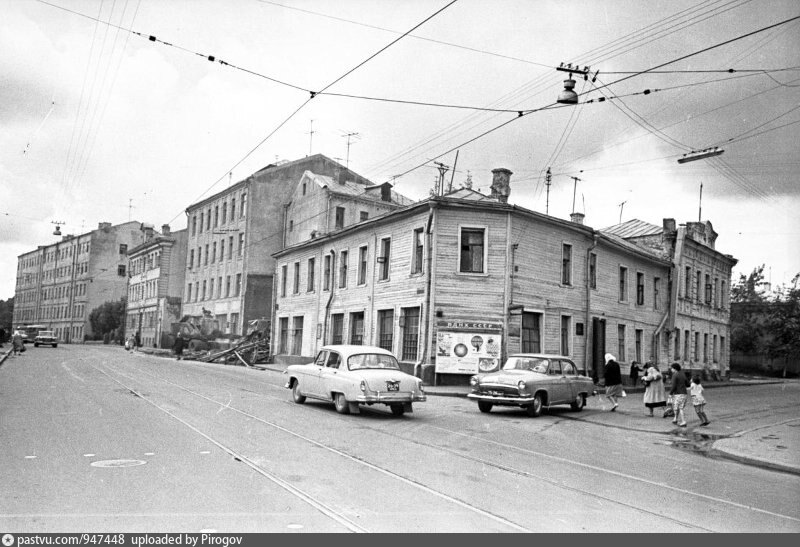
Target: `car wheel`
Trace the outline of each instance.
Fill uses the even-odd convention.
[[[38,343],[34,343],[34,347],[39,347],[39,344]]]
[[[586,403],[586,398],[584,394],[579,394],[576,399],[576,400],[572,402],[570,406],[573,411],[579,411],[583,409]]]
[[[390,407],[392,414],[396,416],[401,416],[405,413],[405,409],[403,404],[391,404]]]
[[[493,407],[493,404],[489,402],[483,401],[478,401],[478,407],[481,412],[485,413],[489,413]]]
[[[534,398],[533,404],[526,407],[527,414],[531,417],[536,417],[540,416],[543,404],[542,398],[541,394],[537,393]]]
[[[55,348],[59,345],[57,344],[53,344],[52,347]]]
[[[295,380],[292,390],[293,399],[295,403],[299,404],[303,404],[306,400],[306,396],[302,394],[299,388],[299,382]]]
[[[349,409],[349,405],[343,393],[336,393],[334,396],[334,400],[336,411],[341,414],[349,414],[350,410]]]

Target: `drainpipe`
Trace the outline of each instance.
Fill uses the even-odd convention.
[[[334,294],[336,265],[335,264],[335,259],[336,253],[332,248],[329,252],[331,256],[331,264],[330,287],[330,294],[327,304],[326,302],[322,344],[322,345],[326,345],[328,324],[330,313],[330,309]],[[324,263],[323,265],[323,277],[324,275]]]
[[[598,235],[594,231],[592,244],[587,251],[586,258],[586,308],[585,325],[586,341],[584,345],[584,361],[586,374],[589,372],[589,358],[590,354],[589,350],[590,346],[589,341],[589,336],[591,321],[591,292],[592,290],[590,285],[591,281],[589,273],[590,271],[590,262],[591,254],[597,246],[598,240]],[[595,270],[595,276],[597,273]]]
[[[503,333],[500,359],[501,367],[508,353],[509,310],[513,298],[512,294],[513,288],[512,278],[513,278],[514,257],[516,248],[516,244],[511,244],[511,213],[509,212],[507,216],[506,251],[506,275],[504,281],[503,314],[502,331]]]
[[[423,350],[420,361],[415,364],[414,376],[421,377],[421,366],[426,362],[431,338],[430,332],[433,312],[431,304],[433,300],[432,280],[433,274],[432,270],[433,246],[433,229],[435,225],[435,212],[438,207],[438,203],[431,201],[429,204],[429,213],[426,228],[426,233],[428,252],[426,263],[426,287],[425,302],[426,320],[425,327],[423,331]]]

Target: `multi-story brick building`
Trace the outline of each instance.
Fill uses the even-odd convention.
[[[126,333],[138,333],[142,344],[148,347],[165,347],[162,343],[162,334],[170,334],[171,323],[179,321],[181,314],[181,298],[183,293],[186,258],[187,229],[171,232],[169,225],[163,225],[161,235],[148,228],[146,232],[146,241],[128,251],[129,282],[126,315]]]
[[[298,234],[323,233],[337,224],[336,210],[346,202],[361,202],[363,210],[373,214],[405,204],[390,201],[395,194],[390,191],[389,200],[371,199],[372,194],[381,195],[380,188],[325,156],[317,154],[300,160],[268,166],[243,180],[212,196],[187,208],[188,226],[188,242],[183,309],[183,314],[198,316],[210,314],[220,321],[221,331],[232,334],[245,334],[245,326],[250,320],[271,317],[275,259],[270,256]],[[320,219],[328,213],[334,206],[332,216],[322,224]]]
[[[679,318],[669,290],[674,261],[669,254],[584,225],[581,213],[566,221],[507,204],[509,170],[496,170],[491,197],[463,189],[443,197],[435,197],[297,244],[275,254],[278,265],[273,350],[279,362],[312,357],[321,345],[329,343],[372,344],[391,350],[409,369],[434,363],[440,381],[464,382],[464,375],[497,367],[507,354],[521,351],[556,353],[572,357],[580,368],[595,376],[602,370],[604,352],[612,351],[623,365],[654,359],[665,365],[670,357],[669,317]]]
[[[18,263],[13,321],[15,326],[26,324],[41,324],[54,331],[60,342],[77,342],[93,336],[88,318],[91,311],[105,302],[116,301],[126,297],[128,281],[127,262],[128,249],[140,244],[145,236],[140,222],[132,221],[114,226],[107,222],[101,222],[97,229],[77,236],[65,235],[55,244],[46,245],[18,257]]]

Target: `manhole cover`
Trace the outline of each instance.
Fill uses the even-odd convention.
[[[116,468],[131,467],[140,465],[144,465],[146,462],[142,460],[124,459],[118,459],[116,460],[105,460],[92,462],[90,465],[94,467],[109,468]]]

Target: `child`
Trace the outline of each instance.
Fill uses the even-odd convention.
[[[701,384],[701,380],[699,375],[694,375],[690,385],[690,392],[694,408],[697,415],[701,421],[701,426],[707,426],[710,422],[704,410],[706,402],[702,394],[703,392],[703,388]]]

